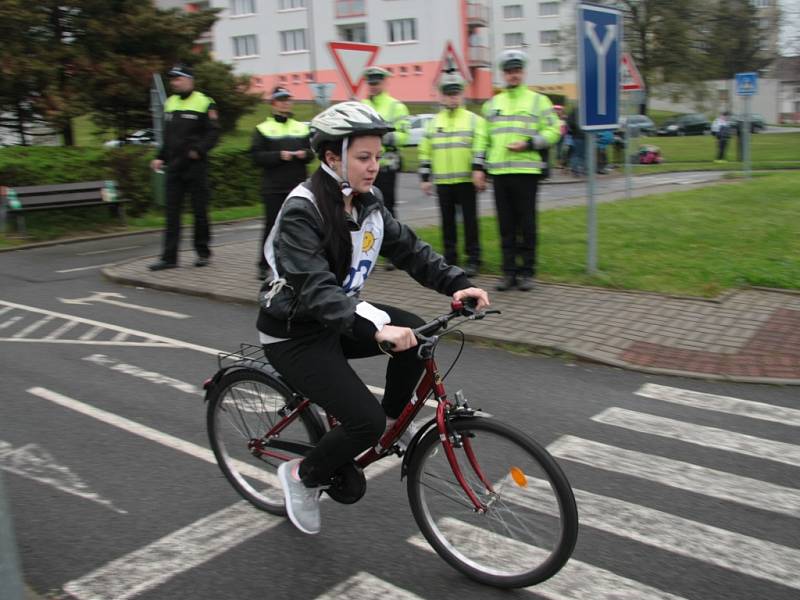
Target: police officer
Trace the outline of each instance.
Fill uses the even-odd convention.
[[[428,124],[418,147],[419,173],[422,180],[421,187],[426,194],[432,194],[434,182],[440,206],[445,258],[449,264],[458,264],[456,216],[456,206],[461,205],[464,225],[466,264],[464,270],[469,277],[477,275],[480,264],[480,249],[478,227],[476,189],[472,179],[473,171],[481,169],[483,160],[474,156],[486,148],[486,123],[483,118],[463,108],[464,80],[454,69],[442,74],[439,83],[443,108]]]
[[[263,168],[262,185],[262,196],[265,213],[265,223],[259,253],[258,274],[259,279],[266,279],[268,267],[262,248],[276,220],[279,211],[287,195],[307,177],[306,166],[313,158],[310,146],[308,125],[292,118],[292,95],[286,88],[278,86],[274,88],[270,98],[272,115],[257,126],[253,136],[250,151],[254,163]]]
[[[151,271],[176,268],[180,237],[181,206],[186,192],[190,194],[194,217],[194,245],[197,256],[194,266],[201,267],[208,265],[210,258],[210,230],[207,212],[210,194],[208,180],[208,153],[217,143],[219,136],[218,116],[214,100],[194,88],[194,78],[189,66],[178,64],[168,72],[171,87],[175,94],[169,97],[165,104],[165,122],[163,143],[156,158],[151,163],[151,169],[160,173],[166,165],[166,216],[167,220],[161,259],[149,266]]]
[[[560,135],[558,121],[548,98],[529,89],[524,84],[527,56],[521,51],[512,49],[500,53],[498,64],[507,87],[485,103],[482,110],[488,125],[487,146],[485,158],[485,170],[492,176],[501,241],[504,277],[496,287],[497,291],[507,291],[515,286],[522,291],[532,290],[535,272],[537,232],[536,215],[537,188],[544,166],[540,151],[558,142]],[[486,184],[485,171],[475,173],[475,186],[482,190]]]
[[[383,156],[380,163],[380,170],[374,185],[383,193],[385,205],[392,215],[396,217],[395,203],[396,177],[401,165],[401,159],[398,148],[405,145],[408,140],[408,118],[409,112],[405,104],[389,95],[385,90],[390,73],[385,69],[378,67],[368,67],[364,73],[368,87],[368,97],[362,101],[374,109],[382,118],[395,128],[394,132],[387,133],[383,137]]]

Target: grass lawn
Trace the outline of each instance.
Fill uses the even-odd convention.
[[[539,227],[539,278],[544,281],[576,283],[623,289],[632,289],[712,297],[729,288],[748,285],[800,289],[800,209],[798,196],[800,173],[768,173],[752,180],[732,182],[690,191],[655,195],[598,206],[598,276],[586,275],[586,208],[570,208],[541,212]],[[480,222],[485,271],[499,273],[501,261],[496,223],[494,217],[483,217]],[[438,226],[419,230],[420,235],[441,250],[441,236]]]

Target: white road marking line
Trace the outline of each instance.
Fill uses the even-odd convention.
[[[3,308],[0,308],[0,315],[4,314],[9,311],[12,310],[12,307],[7,306]]]
[[[697,408],[780,423],[795,426],[800,426],[800,410],[732,397],[717,395],[648,383],[635,392],[639,396]]]
[[[553,600],[684,600],[683,598],[574,559],[569,560],[559,573],[550,579],[537,585],[530,591],[537,596]],[[524,554],[541,553],[541,549],[507,538],[497,536],[499,543],[490,545],[493,552],[502,552],[502,558],[507,558],[506,562],[511,563]],[[468,540],[470,536],[475,534],[474,527],[456,519],[447,518],[439,522],[439,526]],[[409,543],[429,552],[434,551],[421,534],[416,534],[408,539]],[[492,560],[497,561],[497,553]]]
[[[95,326],[90,329],[79,338],[82,341],[91,340],[99,334],[105,327],[99,326]]]
[[[116,359],[103,354],[96,353],[85,357],[81,359],[113,370],[143,379],[157,385],[166,385],[178,390],[194,396],[203,396],[204,392],[199,387],[184,381],[153,371],[146,370],[137,366],[121,362]]]
[[[50,315],[61,318],[92,326],[96,326],[118,332],[125,332],[138,337],[142,337],[152,342],[160,342],[161,347],[171,347],[188,349],[216,356],[222,351],[215,349],[190,343],[179,340],[106,323],[58,312],[41,309],[33,307],[0,300],[0,305],[7,306],[35,313]]]
[[[734,452],[758,458],[800,467],[800,446],[729,431],[713,427],[698,425],[619,408],[611,407],[592,417],[593,421],[653,435],[670,438],[697,445]]]
[[[383,600],[388,598],[392,600],[422,600],[422,598],[404,589],[389,583],[369,573],[362,571],[342,582],[316,598],[315,600]]]
[[[18,315],[12,317],[6,321],[1,324],[0,325],[0,330],[5,329],[13,325],[24,318],[23,317]]]
[[[102,264],[92,265],[82,267],[74,268],[59,270],[54,272],[61,274],[82,271],[87,270],[98,269],[106,267],[115,265],[117,263],[106,263]]]
[[[165,348],[177,348],[176,346],[172,346],[159,342],[118,342],[106,341],[84,340],[56,339],[40,338],[17,339],[13,338],[0,338],[0,342],[35,343],[64,344],[111,346],[138,347]]]
[[[581,524],[679,555],[789,587],[800,588],[800,550],[723,529],[614,498],[574,489]],[[533,510],[549,506],[548,501],[552,493],[548,484],[541,480],[530,479],[524,495],[517,493],[518,487],[511,485],[506,487],[505,497],[520,505]]]
[[[245,501],[240,501],[170,534],[151,544],[115,560],[81,578],[68,582],[63,589],[77,600],[127,600],[158,586],[180,573],[198,566],[236,546],[285,522],[284,518],[259,511]]]
[[[53,487],[59,490],[100,504],[120,514],[127,514],[127,511],[115,507],[111,501],[103,498],[100,494],[91,491],[88,485],[76,474],[70,470],[68,466],[58,464],[55,457],[37,444],[28,444],[14,449],[10,443],[0,440],[0,469]]]
[[[188,570],[285,521],[283,517],[277,517],[257,510],[244,500],[232,506],[201,519],[151,544],[113,561],[89,574],[66,584],[63,589],[79,600],[125,600],[161,584],[184,571]],[[33,395],[79,413],[212,464],[217,465],[213,452],[205,448],[79,401],[42,387],[32,387],[26,391]],[[237,460],[237,468],[243,475],[274,487],[280,486],[276,476]],[[399,460],[386,458],[370,466],[366,473],[369,480],[401,464]]]
[[[87,252],[77,253],[77,256],[86,256],[102,254],[107,253],[117,252],[125,250],[134,249],[141,247],[141,245],[133,245],[129,246],[107,249],[103,250],[99,250]]]
[[[583,464],[596,468],[648,480],[662,485],[756,508],[800,518],[800,490],[671,459],[616,447],[572,436],[562,436],[547,447],[549,452],[558,458]]]
[[[128,338],[128,334],[124,332],[120,332],[115,335],[110,341],[113,342],[120,342],[124,341]]]
[[[51,340],[56,339],[76,326],[78,323],[74,321],[67,321],[67,322],[42,339],[45,340]]]
[[[23,338],[43,326],[52,321],[55,317],[51,316],[47,316],[33,323],[27,327],[21,330],[12,336],[14,338]]]
[[[162,316],[179,319],[184,319],[191,318],[190,315],[173,311],[155,308],[144,305],[121,301],[127,297],[121,293],[113,292],[93,292],[90,297],[69,299],[65,298],[57,298],[63,303],[67,304],[90,305],[94,303],[104,303],[114,306],[136,310],[147,313]]]

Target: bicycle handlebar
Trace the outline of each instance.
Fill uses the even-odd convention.
[[[466,301],[459,301],[455,300],[451,301],[451,312],[437,317],[419,327],[412,330],[418,341],[432,343],[436,341],[428,337],[440,329],[445,327],[450,321],[456,318],[462,317],[469,320],[479,320],[490,314],[501,314],[501,310],[493,309],[480,311],[476,311],[477,300],[473,298],[467,298]],[[394,350],[394,345],[391,341],[385,340],[379,343],[379,347],[386,352]]]

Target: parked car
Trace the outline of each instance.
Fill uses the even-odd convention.
[[[657,131],[657,135],[667,136],[676,135],[680,136],[687,135],[703,135],[710,132],[711,126],[711,122],[701,113],[691,113],[668,119],[663,124]]]
[[[112,140],[106,141],[103,145],[106,147],[117,147],[130,144],[137,145],[156,145],[154,130],[150,129],[142,129],[134,132],[128,136],[123,140]]]
[[[421,140],[428,122],[436,115],[423,113],[424,114],[409,115],[409,137],[407,145],[413,146],[417,146]]]
[[[766,129],[766,123],[762,115],[755,113],[751,113],[749,118],[751,131],[753,133],[757,133]],[[735,114],[730,117],[731,124],[738,132],[744,119],[744,115],[739,114]]]
[[[647,115],[629,115],[620,117],[618,134],[623,136],[626,124],[630,124],[630,136],[645,135],[656,135],[656,125]]]

